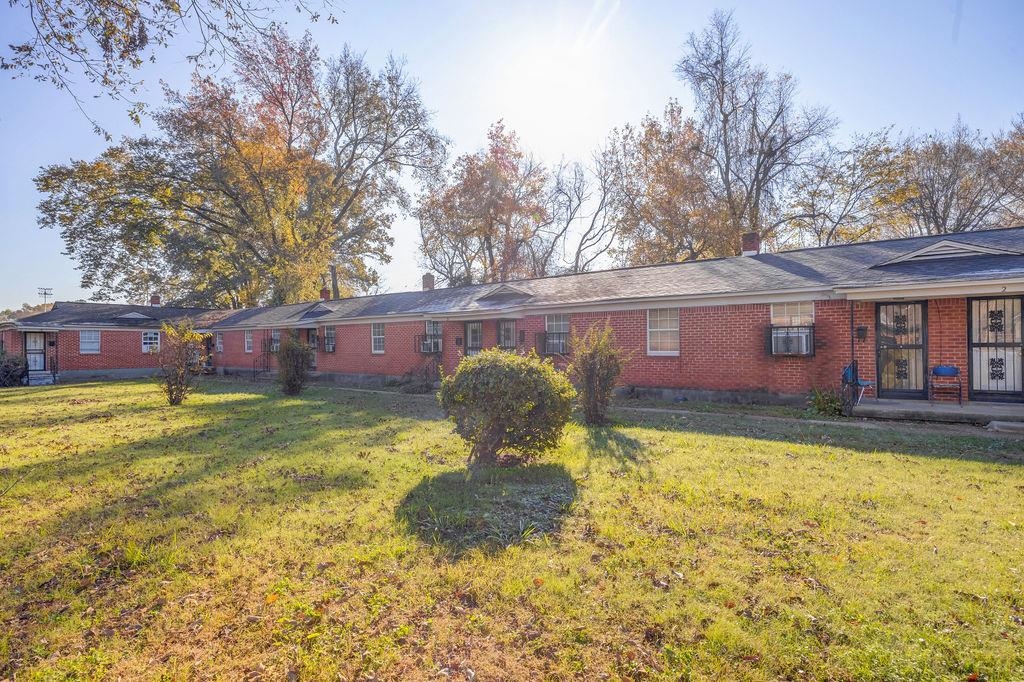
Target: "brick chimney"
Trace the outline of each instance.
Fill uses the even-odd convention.
[[[151,307],[161,307],[161,298],[159,294],[154,294],[151,295],[150,302]]]
[[[423,275],[422,280],[422,289],[425,291],[433,290],[435,287],[435,278],[432,273],[428,272]]]
[[[330,290],[327,286],[323,286],[320,291],[320,300],[325,301],[330,300],[331,296]]]
[[[742,234],[741,239],[741,254],[744,256],[751,256],[759,254],[761,245],[760,235],[756,232],[747,232]]]

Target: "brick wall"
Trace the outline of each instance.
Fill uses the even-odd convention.
[[[960,370],[963,386],[963,399],[967,400],[967,388],[970,382],[970,373],[968,353],[967,298],[935,299],[926,301],[927,315],[927,339],[925,365],[926,375],[933,366],[941,364],[957,366]],[[855,306],[855,326],[862,326],[867,328],[867,339],[854,342],[861,378],[878,382],[876,358],[876,314],[877,304],[873,302],[857,302]],[[940,400],[957,400],[955,392],[943,391],[935,397]]]
[[[783,394],[804,393],[815,387],[836,388],[851,353],[850,314],[853,309],[853,328],[865,327],[866,337],[851,344],[863,378],[876,380],[875,302],[815,301],[815,355],[811,357],[772,357],[767,351],[765,334],[770,322],[769,304],[694,307],[679,309],[680,352],[678,356],[652,356],[647,353],[647,310],[571,314],[572,333],[581,334],[591,325],[609,323],[614,330],[617,343],[632,354],[621,383],[643,387],[736,391],[766,391]],[[423,321],[385,323],[385,353],[371,353],[371,324],[336,325],[336,352],[323,352],[324,327],[319,328],[318,371],[329,373],[398,376],[420,371],[432,358],[419,352],[415,338],[425,332]],[[156,367],[156,358],[141,351],[141,331],[101,331],[101,354],[84,356],[78,352],[78,331],[62,331],[57,335],[60,370],[120,369]],[[959,366],[968,386],[967,307],[965,298],[928,301],[928,368],[940,363]],[[214,366],[250,372],[271,330],[253,331],[253,353],[244,353],[244,331],[223,331],[223,352],[213,354]],[[465,350],[465,323],[452,321],[442,323],[444,370],[453,373]],[[524,353],[536,347],[536,336],[545,330],[544,315],[530,315],[515,321],[517,350]],[[484,347],[497,344],[497,319],[482,319]],[[21,351],[21,332],[2,332],[9,348]],[[556,364],[564,368],[567,358],[555,358]]]
[[[57,333],[57,357],[60,371],[123,369],[139,369],[154,368],[158,366],[157,358],[154,354],[144,353],[142,349],[142,330],[100,330],[100,352],[96,354],[83,354],[79,352],[79,332],[75,330],[65,330]],[[161,344],[165,339],[161,333]]]
[[[23,332],[17,330],[10,329],[0,331],[0,339],[3,343],[3,347],[6,352],[14,354],[21,354],[23,350]]]

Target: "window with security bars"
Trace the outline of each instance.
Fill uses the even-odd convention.
[[[514,320],[500,320],[498,323],[498,346],[503,349],[509,350],[513,350],[517,348],[516,335],[516,326]]]
[[[648,355],[675,356],[679,355],[679,308],[665,308],[663,309],[651,309],[647,310],[648,326]]]
[[[420,338],[420,352],[428,354],[440,353],[442,350],[442,325],[441,321],[427,320],[425,323],[424,335]]]

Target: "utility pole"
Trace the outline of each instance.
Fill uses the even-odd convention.
[[[38,287],[37,290],[38,294],[43,300],[44,305],[48,303],[48,299],[53,296],[53,287]]]

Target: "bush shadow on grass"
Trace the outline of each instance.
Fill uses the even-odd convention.
[[[616,427],[610,425],[606,426],[587,426],[584,442],[587,452],[590,457],[611,459],[621,464],[628,463],[636,463],[640,458],[643,448],[643,442],[625,434]]]
[[[458,556],[472,549],[479,549],[491,553],[558,531],[577,494],[576,484],[565,467],[555,464],[532,464],[505,468],[491,467],[446,472],[424,479],[407,493],[398,506],[395,517],[410,532],[426,543],[446,550]]]

